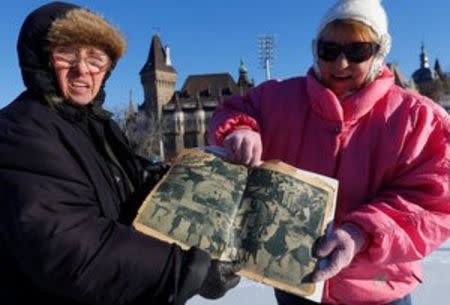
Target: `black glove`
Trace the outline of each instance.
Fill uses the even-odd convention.
[[[182,265],[180,284],[177,290],[177,294],[175,302],[176,305],[183,304],[190,298],[197,293],[206,298],[211,299],[216,299],[221,297],[230,289],[234,287],[239,283],[240,277],[235,274],[241,267],[235,263],[220,262],[216,260],[211,260],[209,255],[204,251],[193,246],[189,251],[185,252]]]
[[[200,288],[199,293],[202,297],[209,299],[217,299],[225,295],[228,290],[237,286],[240,280],[240,276],[235,273],[240,270],[240,266],[238,263],[228,262],[223,262],[216,260],[212,260],[208,273]]]
[[[150,187],[154,187],[161,179],[166,173],[170,167],[169,163],[160,162],[157,162],[153,163],[147,163],[144,169],[144,180]]]

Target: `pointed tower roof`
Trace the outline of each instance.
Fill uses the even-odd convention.
[[[240,62],[238,83],[240,96],[241,95],[245,95],[248,91],[250,88],[254,87],[254,83],[249,80],[247,67],[246,67],[243,59],[241,58]]]
[[[130,113],[134,113],[135,111],[135,109],[132,97],[132,90],[130,90],[129,95],[129,101],[128,112]]]
[[[421,68],[428,68],[430,67],[429,62],[428,55],[425,49],[424,43],[422,43],[421,50],[420,58],[421,64]]]
[[[248,71],[248,70],[245,65],[244,61],[241,57],[240,62],[239,73],[247,73]]]
[[[140,72],[140,74],[147,72],[153,72],[157,70],[176,73],[176,70],[171,66],[170,52],[167,52],[166,48],[163,47],[159,36],[156,33],[152,38],[151,44],[148,57],[146,62]]]
[[[440,63],[438,59],[437,60],[436,58],[434,67],[435,77],[441,80],[443,80],[447,77],[446,76],[441,67]]]
[[[419,84],[428,82],[433,80],[433,73],[429,65],[428,55],[427,54],[423,42],[421,46],[420,61],[420,68],[415,71],[412,76],[413,79],[415,83],[419,85]]]
[[[132,98],[132,90],[130,90],[129,95],[129,103],[128,108],[125,113],[125,119],[128,120],[136,114],[136,112]]]
[[[241,57],[240,61],[239,72],[238,84],[250,84],[250,82],[248,76],[248,70],[245,65],[244,61]]]

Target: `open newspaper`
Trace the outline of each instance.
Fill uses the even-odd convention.
[[[135,228],[149,235],[162,240],[176,243],[185,249],[195,246],[207,251],[212,257],[225,261],[240,261],[242,266],[241,274],[251,279],[319,302],[322,295],[323,283],[311,283],[308,278],[319,266],[319,262],[312,255],[312,247],[317,238],[325,234],[328,225],[333,219],[335,202],[337,193],[337,180],[301,170],[279,161],[268,161],[255,168],[250,168],[225,161],[215,153],[197,149],[186,149],[177,158],[174,164],[165,176],[146,198],[133,223]]]

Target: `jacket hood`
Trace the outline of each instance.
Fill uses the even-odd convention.
[[[100,16],[74,4],[59,2],[52,2],[36,9],[27,16],[21,28],[17,44],[19,63],[25,87],[30,91],[44,96],[48,102],[52,103],[64,100],[61,96],[55,73],[50,60],[49,50],[51,46],[70,43],[91,44],[102,48],[111,56],[113,67],[125,50],[125,42],[122,36],[116,29]],[[108,71],[98,94],[91,104],[102,105],[105,96],[104,85],[110,73]]]
[[[54,20],[63,16],[69,11],[79,7],[75,5],[61,2],[54,2],[40,7],[28,15],[21,28],[17,44],[17,50],[19,59],[19,63],[24,84],[27,89],[31,91],[41,93],[45,95],[60,95],[54,71],[51,66],[48,47],[47,34]]]

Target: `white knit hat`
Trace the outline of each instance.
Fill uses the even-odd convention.
[[[385,57],[391,49],[391,38],[388,32],[388,22],[386,14],[380,0],[338,0],[335,5],[330,8],[323,17],[318,27],[317,38],[328,24],[336,20],[356,20],[372,28],[378,38],[380,49],[375,57],[367,78],[369,82],[375,78],[380,72]],[[313,41],[313,51],[315,63],[314,67],[318,76],[320,77],[320,72],[317,63],[318,59],[317,54],[317,39]]]

